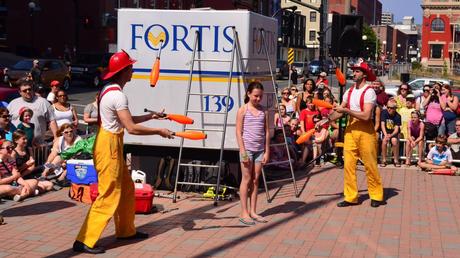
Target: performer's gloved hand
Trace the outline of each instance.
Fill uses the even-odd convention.
[[[169,138],[170,139],[174,138],[173,136],[173,132],[165,128],[161,128],[160,130],[159,128],[159,135],[165,138]]]
[[[335,106],[335,111],[339,113],[347,113],[348,109],[346,108],[340,107],[342,106],[337,106],[336,108]]]

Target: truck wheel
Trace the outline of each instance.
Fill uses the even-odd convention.
[[[62,85],[63,85],[63,89],[67,91],[70,87],[70,80],[67,78],[65,78]]]

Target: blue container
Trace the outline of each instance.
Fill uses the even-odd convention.
[[[75,184],[85,184],[87,185],[98,182],[97,173],[94,167],[93,160],[79,160],[71,159],[67,161],[67,174],[66,176],[68,180]]]

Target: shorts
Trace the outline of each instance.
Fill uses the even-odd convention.
[[[247,156],[248,154],[249,161],[253,162],[254,163],[261,163],[263,159],[264,153],[264,151],[254,151],[246,150]],[[243,162],[243,158],[240,152],[240,162]]]

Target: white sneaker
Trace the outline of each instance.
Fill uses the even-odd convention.
[[[18,202],[22,200],[22,197],[20,195],[16,194],[13,198],[14,201]]]
[[[61,167],[57,168],[55,168],[54,173],[56,176],[60,176],[64,171],[65,170]]]
[[[40,193],[38,189],[34,189],[36,190],[34,192],[35,196],[39,195],[39,193]]]

